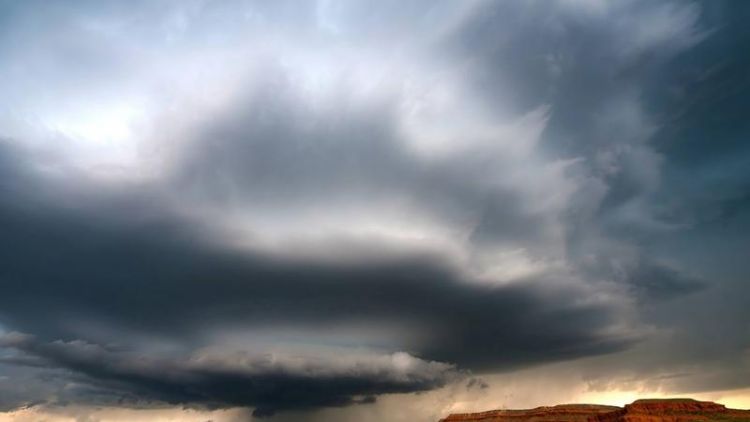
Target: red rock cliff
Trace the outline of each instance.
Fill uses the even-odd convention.
[[[678,422],[701,421],[750,422],[750,410],[742,410],[728,409],[723,405],[711,402],[706,402],[689,399],[651,399],[647,400],[638,400],[622,408],[613,406],[591,405],[582,404],[562,405],[522,410],[498,410],[476,413],[452,414],[440,422]]]

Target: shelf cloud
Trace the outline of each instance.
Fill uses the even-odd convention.
[[[436,1],[186,2],[8,2],[0,4],[0,340],[0,412],[103,406],[114,409],[247,409],[257,417],[314,419],[330,408],[341,409],[340,421],[362,409],[378,409],[383,418],[396,417],[394,399],[432,400],[438,393],[455,402],[492,393],[503,375],[568,366],[591,391],[646,387],[674,394],[748,388],[747,283],[749,156],[746,138],[747,61],[742,53],[750,40],[743,19],[750,9],[737,2],[601,1],[562,0],[545,2]],[[421,410],[411,417],[424,421],[434,416]]]

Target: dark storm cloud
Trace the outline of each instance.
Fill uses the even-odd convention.
[[[41,123],[43,135],[23,129],[34,121],[0,113],[6,132],[0,142],[0,334],[13,330],[32,334],[5,336],[0,368],[8,368],[9,379],[0,379],[0,406],[8,408],[38,400],[99,403],[160,401],[188,405],[257,407],[259,412],[361,403],[383,393],[423,391],[439,387],[463,371],[498,371],[538,363],[625,351],[615,366],[645,374],[701,364],[714,370],[702,377],[676,377],[670,391],[745,386],[747,339],[747,261],[738,251],[747,250],[747,130],[743,112],[747,85],[745,51],[747,6],[728,3],[562,1],[558,2],[396,3],[197,3],[182,7],[107,3],[45,8],[43,14],[3,3],[5,24],[0,52],[19,65],[0,67],[8,93],[2,105],[53,117]],[[287,348],[286,335],[307,346],[324,343],[345,361],[355,345],[377,351],[349,364],[323,359],[303,346],[300,359],[318,369],[305,373],[290,359],[268,369],[265,358],[247,354],[238,365],[230,351],[248,346],[221,341],[235,334],[258,348]],[[146,95],[147,128],[133,166],[119,155],[135,132],[117,131],[119,103]],[[649,337],[640,330],[644,325],[671,336]],[[19,379],[26,389],[5,395]],[[605,377],[615,368],[592,369]],[[25,49],[8,40],[28,40]],[[471,379],[469,390],[484,385]]]
[[[580,289],[563,289],[551,296],[545,279],[517,285],[493,286],[472,282],[435,256],[413,254],[373,262],[325,263],[234,250],[206,240],[205,227],[165,209],[157,192],[122,190],[105,195],[89,188],[74,188],[51,181],[22,165],[4,166],[0,218],[4,231],[0,256],[4,264],[1,275],[0,316],[4,325],[37,334],[46,340],[88,338],[95,341],[128,343],[128,335],[157,335],[191,348],[203,346],[201,336],[229,325],[250,329],[292,324],[314,333],[342,323],[405,325],[424,333],[405,340],[396,338],[375,346],[411,352],[423,358],[458,364],[459,368],[510,368],[518,365],[615,351],[625,346],[632,338],[604,332],[615,319],[614,312],[601,305],[575,304]],[[429,382],[395,384],[368,378],[297,378],[278,374],[247,377],[231,373],[207,375],[198,382],[163,379],[165,373],[150,371],[137,377],[125,371],[112,371],[110,359],[121,359],[84,343],[48,343],[24,338],[16,347],[27,354],[3,362],[27,365],[35,356],[43,358],[50,364],[90,377],[96,388],[85,397],[110,397],[124,391],[138,398],[187,404],[252,405],[265,410],[354,403],[354,396],[425,390],[441,385],[446,378],[438,377]],[[0,156],[5,162],[30,164],[43,159],[9,146]],[[82,362],[56,353],[73,346],[96,351],[96,360]],[[97,386],[100,381],[127,383],[125,390]],[[38,399],[31,391],[18,404]]]
[[[200,335],[227,325],[249,328],[289,324],[303,327],[311,337],[343,322],[404,324],[418,327],[420,341],[379,345],[403,349],[428,359],[456,363],[461,368],[508,368],[523,364],[610,352],[621,348],[631,339],[598,333],[614,321],[610,311],[600,306],[574,305],[563,299],[576,293],[563,291],[552,299],[539,282],[501,288],[471,284],[432,257],[404,257],[387,262],[333,265],[283,259],[228,250],[197,239],[198,228],[178,220],[150,202],[156,197],[119,194],[108,197],[87,197],[86,192],[59,191],[41,195],[34,189],[36,178],[25,178],[5,167],[0,218],[4,231],[0,254],[3,264],[0,288],[1,323],[51,339],[86,336],[128,344],[127,333],[157,335],[190,347],[201,344]],[[398,382],[371,376],[325,376],[279,373],[245,374],[209,369],[179,369],[176,375],[162,362],[154,362],[134,374],[127,368],[140,362],[83,342],[51,343],[24,337],[11,344],[25,354],[2,363],[28,365],[33,357],[42,358],[50,365],[90,377],[97,393],[80,394],[79,400],[120,395],[134,400],[215,406],[245,405],[257,407],[259,412],[318,406],[339,406],[358,402],[358,396],[433,389],[447,380],[444,376]],[[26,403],[34,394],[28,392],[18,404]],[[86,332],[92,322],[100,329]]]
[[[278,410],[302,409],[325,406],[339,406],[372,402],[374,394],[422,391],[439,387],[456,375],[449,365],[420,361],[403,353],[387,356],[367,356],[348,363],[340,358],[327,357],[307,360],[301,365],[293,359],[268,355],[200,356],[180,359],[172,357],[168,359],[136,355],[115,351],[93,344],[80,341],[44,343],[28,335],[12,333],[0,338],[0,346],[15,349],[43,359],[53,366],[69,369],[92,379],[93,385],[112,395],[116,394],[131,401],[159,401],[172,404],[203,405],[211,407],[247,406],[255,408],[254,416],[267,416]]]
[[[198,240],[195,228],[147,202],[153,197],[115,197],[97,206],[75,209],[80,200],[67,198],[69,210],[44,198],[3,195],[13,200],[2,203],[2,224],[6,229],[1,252],[3,261],[2,307],[4,320],[13,327],[50,338],[76,338],[84,334],[79,322],[88,321],[188,340],[202,331],[237,322],[249,327],[287,323],[309,326],[312,331],[338,321],[411,324],[422,330],[426,340],[400,346],[427,358],[456,363],[464,367],[509,367],[523,363],[611,351],[622,346],[625,339],[598,334],[613,322],[611,312],[602,305],[574,305],[575,295],[584,293],[576,288],[556,288],[545,279],[515,285],[495,286],[467,281],[453,268],[439,262],[440,257],[409,255],[382,261],[327,264],[235,251]],[[32,303],[42,307],[56,318],[40,315]],[[462,346],[479,338],[485,340],[469,349]],[[109,211],[103,219],[102,208]]]

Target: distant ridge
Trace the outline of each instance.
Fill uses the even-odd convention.
[[[476,413],[469,413],[451,414],[439,422],[681,422],[704,421],[741,422],[750,422],[750,410],[727,409],[724,405],[706,401],[701,401],[685,398],[676,399],[644,399],[635,401],[623,407],[585,404],[570,404],[538,407],[533,409],[513,410],[495,410]]]

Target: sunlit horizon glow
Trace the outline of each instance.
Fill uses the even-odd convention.
[[[0,414],[0,422],[30,422],[42,419],[49,422],[79,422],[81,413],[99,422],[126,422],[134,420],[144,420],[160,422],[177,421],[186,422],[211,420],[215,422],[237,422],[246,420],[249,416],[245,409],[232,409],[212,411],[195,409],[186,410],[169,408],[155,409],[128,409],[104,407],[88,408],[55,408],[34,407]],[[713,401],[734,409],[750,409],[749,389],[737,389],[676,396],[656,391],[623,391],[593,392],[580,392],[566,401],[542,401],[540,405],[532,401],[528,405],[514,406],[503,405],[496,408],[516,409],[576,403],[608,405],[621,407],[641,398],[662,398],[689,397],[698,400]],[[489,410],[493,409],[489,402],[456,402],[444,411],[458,413]],[[413,408],[403,414],[404,418],[396,417],[395,421],[405,421],[420,409],[412,403]],[[375,421],[379,415],[365,413],[364,417],[366,421]],[[312,420],[323,420],[331,414],[315,416]],[[432,406],[443,409],[441,403],[433,403]],[[403,403],[408,407],[410,403]],[[335,409],[332,414],[336,414]]]

